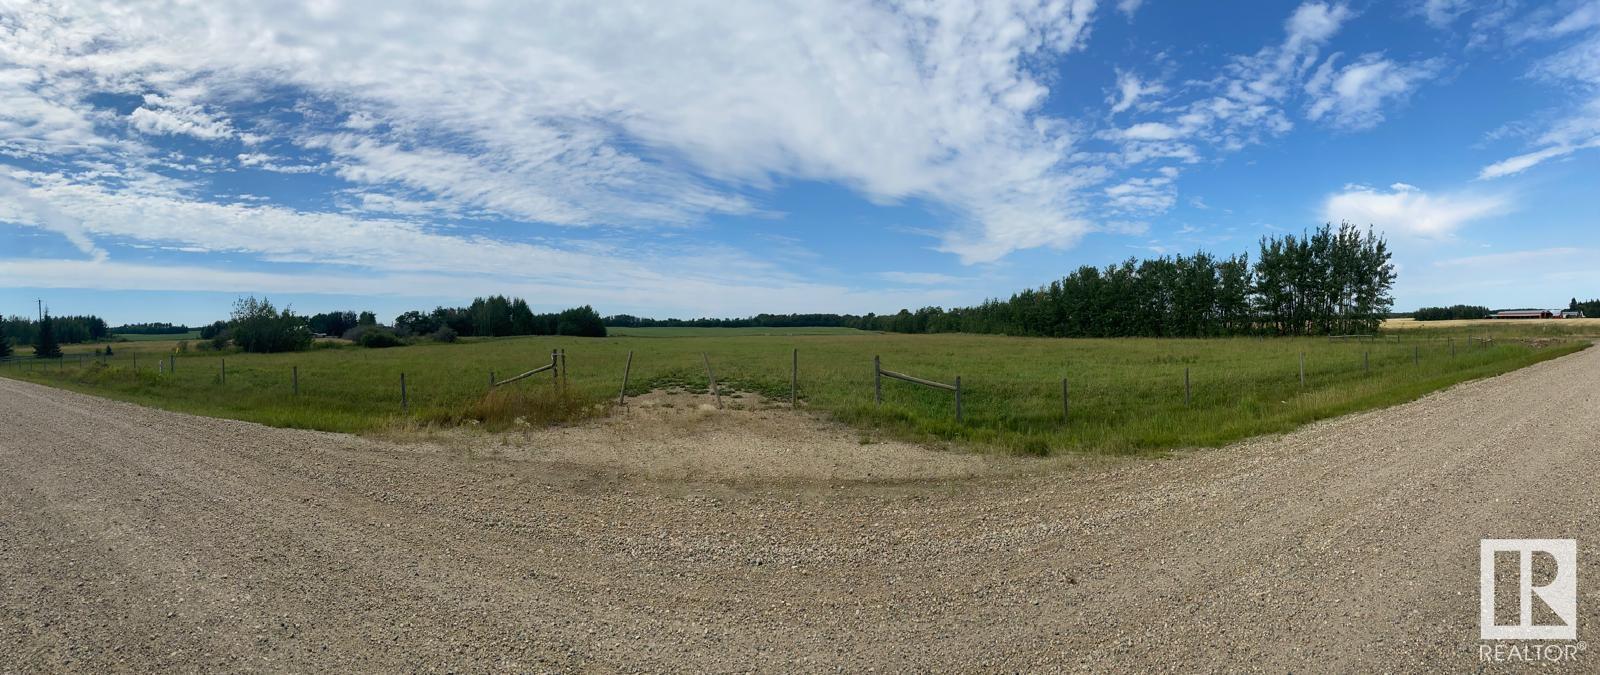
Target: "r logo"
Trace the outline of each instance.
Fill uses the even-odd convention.
[[[1575,640],[1577,636],[1576,541],[1571,539],[1485,539],[1480,541],[1480,640]],[[1495,574],[1495,552],[1514,551],[1519,553],[1519,622],[1514,625],[1496,625]],[[1554,577],[1547,585],[1535,586],[1533,556],[1536,552],[1548,554],[1554,559],[1556,566]],[[1537,625],[1533,624],[1534,596],[1538,597],[1559,619],[1562,625]]]

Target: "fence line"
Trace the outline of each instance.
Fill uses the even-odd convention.
[[[961,376],[955,376],[953,384],[932,380],[902,372],[884,369],[881,364],[881,357],[874,355],[874,399],[879,406],[883,403],[882,380],[887,378],[954,393],[956,421],[964,421],[965,392]],[[77,368],[116,366],[114,360],[109,355],[99,354],[92,361],[83,354],[66,354],[49,360],[14,355],[0,359],[0,367],[9,361],[14,371],[33,371],[37,362],[39,370],[49,374],[50,360],[56,361],[56,371],[64,373],[66,361],[72,360]],[[552,349],[551,362],[503,381],[497,381],[495,371],[489,371],[490,387],[496,387],[515,382],[546,371],[552,371],[552,381],[564,394],[569,390],[567,354],[564,349]],[[707,351],[701,353],[708,380],[708,388],[719,410],[724,407],[720,395],[720,386]],[[790,397],[791,409],[798,409],[798,348],[791,348]],[[1061,378],[1062,424],[1071,423],[1071,384],[1068,378]],[[1392,344],[1396,349],[1380,346],[1380,365],[1402,363],[1403,344]],[[629,349],[617,404],[627,405],[627,387],[631,385],[631,365],[635,354]],[[158,373],[176,376],[176,352],[157,359]],[[1192,366],[1184,366],[1184,407],[1193,407]],[[1301,388],[1308,386],[1307,351],[1298,351],[1298,377]],[[409,414],[409,384],[407,374],[402,372],[400,376],[400,398],[403,412]],[[1372,374],[1371,346],[1362,348],[1361,370],[1367,374]],[[1459,356],[1453,337],[1443,337],[1444,345],[1438,345],[1439,340],[1426,340],[1448,350],[1451,356]],[[1493,341],[1493,337],[1466,336],[1468,346],[1486,346]],[[226,358],[221,356],[216,382],[227,384]],[[291,382],[293,395],[299,395],[298,365],[291,366]],[[134,370],[138,368],[138,351],[115,355],[124,358],[123,363],[132,363]],[[1323,362],[1334,368],[1333,373],[1349,372],[1337,366],[1350,362],[1335,358]],[[1420,366],[1420,343],[1413,341],[1413,366]],[[1031,382],[1035,380],[1018,378],[1013,379],[989,378],[996,382]],[[1336,349],[1349,350],[1358,346],[1330,348],[1329,355]],[[825,378],[824,382],[841,382],[836,378]],[[247,389],[251,368],[246,368]],[[202,369],[194,371],[202,379]],[[1368,336],[1330,336],[1337,338]],[[842,382],[850,382],[853,378],[845,377]],[[172,382],[189,382],[190,378]],[[185,357],[206,356],[202,353]],[[1437,368],[1450,368],[1441,364]]]
[[[932,381],[902,373],[882,369],[880,357],[875,355],[873,360],[874,370],[874,384],[877,405],[882,405],[882,390],[881,383],[882,377],[886,377],[920,385],[954,392],[956,421],[962,421],[961,377],[957,374],[953,385]]]

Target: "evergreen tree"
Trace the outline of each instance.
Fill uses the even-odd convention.
[[[12,344],[9,336],[0,333],[0,358],[7,358],[12,356],[13,352]]]
[[[56,337],[52,319],[47,312],[39,323],[38,335],[34,350],[35,358],[60,358],[62,354]]]

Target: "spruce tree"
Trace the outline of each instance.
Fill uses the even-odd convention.
[[[13,350],[11,340],[9,336],[0,333],[0,358],[8,358],[12,356]]]
[[[54,333],[53,319],[46,313],[40,322],[37,340],[35,344],[34,352],[35,358],[58,358],[63,356]]]

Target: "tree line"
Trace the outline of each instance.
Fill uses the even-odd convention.
[[[146,335],[178,335],[185,334],[191,331],[190,327],[180,324],[158,323],[147,323],[127,324],[110,329],[111,334]]]
[[[1222,258],[1205,252],[1140,260],[1134,258],[1104,267],[1084,266],[1047,285],[965,308],[927,307],[885,315],[811,314],[763,314],[741,319],[654,320],[625,315],[606,317],[607,326],[762,327],[841,326],[869,330],[908,333],[957,332],[1062,337],[1197,337],[1254,334],[1298,335],[1370,333],[1376,331],[1394,303],[1390,293],[1396,276],[1387,243],[1380,235],[1345,222],[1336,227],[1329,223],[1309,233],[1262,238],[1254,265],[1245,253]]]
[[[1418,321],[1428,321],[1474,319],[1482,319],[1488,317],[1492,312],[1487,306],[1458,304],[1447,307],[1422,307],[1412,314],[1412,318]]]
[[[89,315],[73,316],[50,316],[47,312],[44,317],[49,323],[49,328],[55,341],[59,343],[80,343],[106,340],[110,335],[110,331],[106,322],[98,316]],[[10,340],[12,344],[36,345],[40,337],[41,321],[30,318],[16,315],[0,319],[0,333]]]
[[[229,319],[204,326],[199,334],[215,348],[224,348],[230,344],[249,352],[272,352],[295,351],[309,348],[317,336],[343,337],[368,347],[392,347],[422,338],[450,342],[461,336],[563,335],[585,337],[604,337],[606,333],[601,317],[592,307],[586,306],[550,313],[534,313],[524,299],[501,296],[475,299],[468,307],[449,308],[439,307],[430,312],[409,311],[398,316],[392,326],[380,324],[371,311],[337,311],[316,314],[308,317],[295,314],[290,308],[279,309],[268,300],[249,297],[237,300]]]
[[[1582,311],[1585,317],[1600,317],[1600,299],[1593,299],[1580,302],[1575,296],[1569,304],[1568,309],[1572,311]]]
[[[588,305],[550,313],[535,313],[524,299],[496,295],[485,298],[477,298],[467,307],[437,307],[430,312],[408,311],[395,319],[395,329],[411,334],[426,335],[447,328],[459,336],[480,336],[491,337],[533,335],[561,335],[585,337],[605,337],[606,325],[597,311]]]

